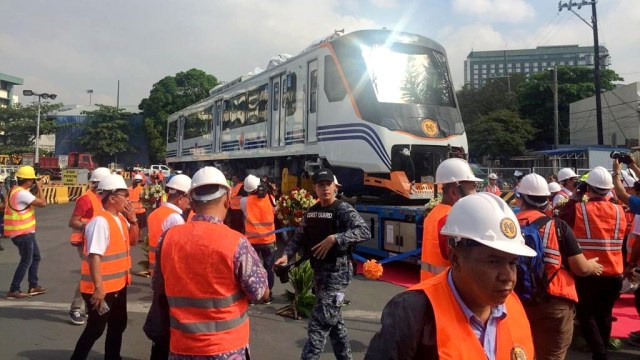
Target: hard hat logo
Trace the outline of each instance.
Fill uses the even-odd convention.
[[[425,134],[431,137],[438,135],[438,127],[436,122],[430,119],[424,119],[422,123],[422,129]]]
[[[506,217],[501,220],[500,225],[500,229],[503,235],[509,239],[513,239],[516,237],[517,233],[517,226],[513,220],[507,217]]]

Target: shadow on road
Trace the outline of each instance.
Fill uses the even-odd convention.
[[[41,349],[36,350],[30,350],[19,352],[17,355],[17,359],[42,360],[67,360],[71,357],[73,350],[63,350]],[[103,359],[104,355],[99,353],[93,350],[89,355],[87,359],[90,360],[94,360]],[[136,360],[136,359],[128,357],[122,357],[122,360]]]

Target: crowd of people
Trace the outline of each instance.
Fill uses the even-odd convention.
[[[599,166],[582,179],[569,168],[558,171],[557,182],[548,183],[540,174],[520,174],[516,189],[516,212],[499,197],[498,175],[490,174],[485,188],[464,159],[446,159],[437,167],[435,179],[443,197],[424,219],[420,283],[392,298],[382,311],[381,329],[372,339],[364,359],[564,359],[572,340],[575,317],[595,359],[606,359],[612,321],[612,311],[625,279],[635,283],[640,252],[640,204],[639,167],[632,161],[624,171],[615,159],[612,173]],[[71,359],[86,359],[94,344],[106,330],[105,359],[118,359],[127,322],[127,288],[130,283],[130,247],[138,244],[142,228],[147,227],[153,297],[143,330],[152,343],[150,359],[249,359],[249,306],[273,301],[274,267],[290,265],[299,254],[312,263],[315,301],[308,323],[308,337],[300,359],[318,359],[329,336],[336,359],[352,359],[347,330],[341,311],[354,270],[351,255],[354,245],[370,238],[372,230],[352,206],[336,198],[339,184],[331,169],[318,169],[311,177],[317,201],[306,214],[277,259],[275,187],[253,173],[243,178],[233,174],[231,181],[216,167],[203,167],[191,176],[177,173],[166,179],[155,176],[152,182],[163,185],[167,196],[146,216],[140,197],[145,174],[134,174],[129,186],[122,176],[100,167],[91,174],[89,190],[78,199],[69,221],[71,245],[77,248],[81,273],[69,312],[71,323],[85,326]],[[20,259],[6,299],[25,299],[48,291],[38,281],[39,250],[37,245],[34,207],[45,207],[46,201],[32,167],[24,166],[17,173],[18,182],[9,193],[4,213],[4,232],[19,249]],[[25,293],[20,286],[28,272],[28,289]],[[635,290],[636,304],[640,313],[640,290]],[[632,339],[640,340],[640,333],[633,333]]]

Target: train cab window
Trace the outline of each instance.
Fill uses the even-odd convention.
[[[177,120],[170,123],[169,122],[168,129],[167,142],[169,143],[173,143],[177,141],[177,136],[178,122]]]
[[[230,105],[229,100],[224,100],[223,103],[222,129],[223,131],[231,128],[231,127]]]
[[[336,64],[331,56],[327,55],[324,59],[324,91],[327,97],[329,102],[334,102],[343,100],[346,95],[346,91],[343,83],[337,68]]]
[[[272,108],[273,111],[277,111],[279,108],[279,103],[280,95],[279,97],[280,91],[279,82],[274,82],[273,87],[273,95],[272,99],[273,103]]]
[[[285,116],[294,116],[296,109],[296,100],[297,80],[297,76],[294,72],[289,74],[287,74],[285,82],[283,84],[283,106],[285,109]]]
[[[317,74],[317,70],[313,70],[310,74],[309,95],[309,112],[312,113],[316,113],[317,109],[317,91],[318,87]]]

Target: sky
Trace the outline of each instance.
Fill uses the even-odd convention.
[[[540,46],[575,44],[593,46],[592,30],[574,14],[566,10],[558,12],[558,0],[120,0],[98,1],[70,0],[0,0],[0,72],[23,78],[24,85],[15,88],[20,95],[23,89],[58,94],[57,102],[85,105],[89,103],[88,89],[93,89],[92,102],[110,105],[116,105],[117,81],[120,80],[120,105],[137,106],[149,93],[154,83],[166,76],[197,68],[228,82],[259,67],[264,69],[272,56],[284,53],[296,55],[315,40],[342,28],[348,33],[356,30],[387,28],[426,36],[442,44],[447,52],[454,84],[458,89],[464,82],[463,63],[470,51],[533,48]],[[600,44],[606,46],[610,53],[611,68],[625,79],[624,84],[640,80],[640,0],[598,0],[598,13]],[[587,6],[575,11],[589,22],[592,10]]]

